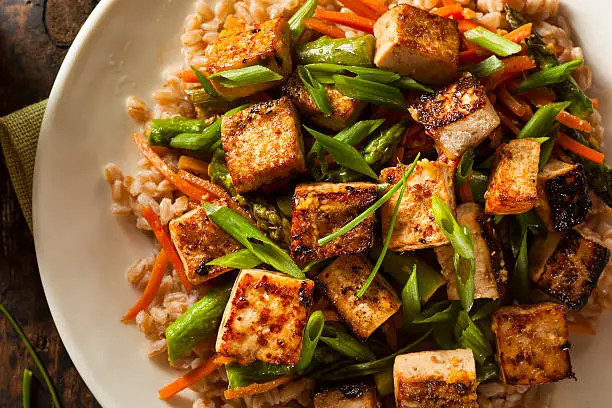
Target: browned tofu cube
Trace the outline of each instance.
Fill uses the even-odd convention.
[[[242,193],[256,190],[261,187],[306,171],[299,117],[295,109],[287,97],[282,98],[253,105],[246,109],[229,116],[223,118],[221,139],[228,168],[236,191]]]
[[[228,19],[217,40],[207,51],[208,60],[203,70],[207,76],[225,71],[238,69],[256,65],[261,65],[283,76],[290,74],[292,70],[291,51],[290,52],[291,38],[288,22],[282,18],[273,19],[260,24],[246,25],[243,21],[238,21],[234,18]],[[218,78],[211,78],[211,82],[219,94],[226,99],[234,99],[251,95],[269,88],[279,83],[279,81],[261,83],[234,88],[223,86]]]
[[[538,202],[536,206],[536,212],[546,225],[550,231],[565,231],[584,222],[592,205],[591,201],[588,196],[588,181],[582,165],[565,163],[558,160],[551,160],[538,175]]]
[[[254,360],[258,360],[274,364],[295,365],[300,358],[303,334],[308,318],[308,310],[312,303],[313,281],[296,279],[284,274],[262,270],[251,269],[241,271],[234,285],[221,322],[216,343],[216,351],[223,355],[236,358],[240,363],[245,364]]]
[[[351,384],[353,383],[340,386],[336,388],[327,389],[319,392],[315,395],[314,404],[314,408],[377,408],[376,390],[372,386],[361,383]]]
[[[372,271],[372,264],[362,255],[347,255],[339,257],[316,276],[315,280],[323,290],[330,302],[344,321],[357,337],[364,339],[368,338],[372,333],[400,309],[401,303],[399,298],[395,291],[380,274],[376,275],[375,279],[362,297],[358,297],[357,294],[369,276]]]
[[[568,330],[565,306],[553,303],[542,303],[540,304],[502,307],[494,313],[492,321],[492,328],[497,340],[497,357],[500,367],[500,374],[503,382],[510,385],[530,385],[557,381],[573,376],[571,369],[568,338]]]
[[[332,86],[328,85],[324,85],[326,95],[330,104],[332,111],[331,115],[326,115],[321,112],[316,105],[312,97],[298,76],[295,74],[290,76],[283,85],[283,94],[289,97],[294,105],[298,108],[301,114],[307,117],[313,122],[318,125],[335,131],[339,131],[354,123],[366,105],[366,103],[357,100],[343,95]]]
[[[335,256],[364,252],[373,245],[375,215],[372,214],[350,231],[345,234],[322,246],[318,245],[317,241],[341,228],[368,208],[378,199],[377,186],[372,183],[356,182],[354,183],[313,183],[301,184],[296,187],[293,198],[291,241],[291,255],[298,264],[303,266],[314,260],[325,259]]]
[[[500,119],[486,94],[486,90],[475,77],[468,73],[462,76],[459,80],[432,95],[424,95],[416,105],[410,108],[411,114],[415,120],[423,124],[428,135],[434,139],[439,149],[450,159],[455,159],[461,156],[468,148],[478,146],[500,123]]]
[[[431,209],[432,196],[436,195],[449,206],[453,214],[455,209],[455,200],[453,182],[454,173],[451,167],[441,162],[433,162],[425,159],[420,161],[407,180],[406,189],[400,205],[395,225],[390,242],[389,249],[397,252],[414,250],[445,245],[448,241],[436,222]],[[386,236],[399,195],[399,191],[381,206],[382,237]],[[394,185],[402,179],[402,169],[398,167],[382,169],[379,182]],[[404,166],[407,171],[409,166]]]
[[[451,350],[425,351],[400,355],[395,358],[394,369],[394,383],[396,404],[397,408],[444,408],[448,407],[459,408],[478,408],[476,391],[476,369],[472,350],[468,349]]]
[[[203,208],[197,208],[169,222],[169,230],[172,241],[183,263],[187,277],[192,284],[197,285],[226,272],[231,270],[231,268],[216,266],[207,266],[206,263],[240,249],[241,245],[208,218]]]
[[[520,214],[528,211],[534,207],[537,201],[537,179],[540,151],[540,143],[533,139],[525,138],[511,140],[508,144],[502,145],[497,151],[494,165],[492,169],[487,190],[485,194],[485,209],[487,213],[499,215]]]
[[[580,310],[585,306],[592,291],[597,284],[599,278],[609,261],[610,257],[610,250],[594,240],[588,239],[574,229],[561,233],[550,232],[545,239],[541,238],[535,241],[530,252],[531,258],[529,263],[531,279],[539,289],[563,303],[568,307],[575,310]]]
[[[450,82],[457,73],[460,42],[460,37],[456,21],[431,14],[425,11],[407,4],[403,4],[392,8],[379,18],[374,27],[374,34],[376,38],[376,51],[374,61],[377,67],[412,77],[418,81],[433,84],[444,84]]]
[[[467,226],[473,235],[476,268],[474,280],[475,292],[473,297],[496,299],[505,297],[508,284],[508,273],[504,260],[500,240],[498,236],[491,216],[485,215],[479,204],[473,203],[466,203],[457,207],[456,218],[459,224]],[[457,286],[457,279],[453,261],[454,249],[449,245],[435,249],[436,256],[442,268],[442,272],[447,281],[447,292],[449,300],[459,300],[460,298]]]

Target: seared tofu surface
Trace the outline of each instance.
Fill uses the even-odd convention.
[[[445,84],[451,81],[457,73],[460,42],[458,27],[456,21],[438,16],[407,4],[393,7],[379,18],[374,26],[374,34],[376,38],[376,50],[374,61],[377,67],[409,76],[421,82],[432,84]]]
[[[197,208],[169,222],[169,230],[172,241],[183,263],[188,280],[193,284],[197,285],[226,272],[231,270],[231,268],[216,266],[207,266],[206,263],[240,249],[241,245],[208,218],[203,208]]]
[[[321,112],[316,105],[312,97],[296,73],[293,73],[285,82],[282,88],[283,94],[290,98],[293,104],[299,109],[300,113],[308,118],[314,123],[318,125],[335,131],[339,131],[354,123],[366,105],[366,103],[357,100],[343,95],[332,86],[328,85],[324,85],[326,95],[330,104],[332,111],[331,115],[326,115]]]
[[[427,132],[435,141],[439,149],[450,159],[455,159],[461,156],[467,148],[478,146],[500,123],[500,119],[487,96],[486,91],[477,79],[467,72],[457,81],[431,95],[424,95],[416,105],[410,108],[411,114],[415,120],[423,124]]]
[[[558,160],[551,160],[538,175],[538,203],[536,207],[536,212],[545,223],[550,231],[565,231],[584,222],[592,205],[588,195],[588,181],[582,165],[565,163]]]
[[[473,408],[479,407],[475,390],[476,386],[476,369],[472,350],[468,349],[425,351],[396,356],[393,370],[396,405],[399,408]]]
[[[534,207],[538,199],[537,188],[537,180],[540,152],[540,143],[532,138],[513,139],[507,144],[501,145],[497,152],[494,165],[489,180],[489,184],[485,196],[485,209],[487,213],[499,215],[520,214],[528,211]]]
[[[419,162],[407,180],[405,192],[400,205],[395,225],[390,242],[389,249],[396,252],[409,251],[445,245],[448,241],[436,223],[431,207],[432,198],[435,194],[448,205],[453,213],[455,209],[455,200],[453,182],[454,173],[451,167],[445,163],[429,161],[425,159]],[[381,208],[382,237],[386,236],[399,195],[398,190]],[[379,182],[394,185],[402,179],[402,170],[399,166],[381,170]],[[407,170],[409,166],[403,166]]]
[[[279,99],[253,105],[246,109],[229,116],[223,117],[221,139],[228,168],[236,191],[242,193],[256,190],[261,187],[306,171],[299,117],[291,102],[285,96]]]
[[[299,265],[304,266],[311,261],[330,258],[334,256],[364,252],[373,245],[375,217],[374,213],[361,223],[345,234],[320,247],[317,241],[341,228],[368,208],[378,199],[376,183],[355,182],[353,183],[307,183],[297,185],[294,192],[292,210],[291,247],[291,256]]]
[[[373,282],[362,297],[356,296],[372,271],[372,265],[364,255],[345,255],[339,257],[316,276],[315,281],[321,288],[344,322],[358,338],[366,339],[379,327],[400,309],[401,303],[397,293],[381,275],[377,274]]]
[[[225,71],[243,68],[255,65],[262,65],[284,76],[290,74],[292,70],[291,52],[290,48],[291,42],[290,30],[286,19],[280,18],[269,20],[259,24],[248,25],[243,22],[229,17],[224,27],[220,33],[217,40],[207,51],[207,62],[204,68],[204,72],[209,75]],[[223,87],[217,79],[210,79],[213,85],[220,95],[228,99],[234,99],[251,95],[276,85],[280,81],[275,81],[234,88]]]
[[[242,364],[258,360],[274,364],[294,365],[299,361],[302,345],[303,333],[308,319],[309,309],[312,303],[312,292],[314,288],[314,282],[306,279],[300,280],[281,273],[262,270],[251,269],[241,271],[234,285],[222,319],[216,343],[216,351],[223,355],[236,358]]]
[[[538,288],[566,305],[569,309],[580,310],[585,306],[592,291],[596,286],[598,281],[610,258],[610,250],[594,240],[588,239],[575,230],[571,229],[563,233],[549,233],[545,239],[536,240],[532,246],[530,263],[531,273],[531,278]]]
[[[511,385],[530,385],[557,381],[573,376],[570,361],[568,337],[568,330],[565,306],[548,302],[534,305],[509,306],[500,308],[494,313],[492,321],[492,328],[497,340],[497,357],[500,367],[501,380],[505,383]]]
[[[473,297],[496,299],[505,297],[508,285],[508,272],[504,261],[500,238],[497,234],[492,217],[486,215],[479,204],[473,203],[466,203],[458,206],[456,212],[456,219],[460,225],[466,225],[471,232],[474,240],[475,260],[476,268],[474,280],[475,291]],[[456,274],[453,261],[454,249],[449,245],[435,249],[436,256],[442,268],[442,272],[447,281],[447,295],[450,300],[459,300],[460,298],[457,286]]]
[[[377,408],[376,390],[372,386],[360,383],[342,385],[336,388],[327,389],[317,392],[314,399],[314,408]]]

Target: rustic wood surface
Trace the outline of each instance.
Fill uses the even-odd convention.
[[[83,23],[98,1],[90,0],[0,0],[0,117],[47,97],[61,63],[70,44]],[[95,407],[99,406],[76,371],[63,346],[50,314],[42,288],[38,272],[32,236],[22,215],[2,157],[0,168],[0,300],[20,323],[50,373],[64,407]],[[25,348],[6,320],[0,317],[0,407],[21,407],[21,381],[24,368],[32,369],[35,377],[32,386],[33,407],[48,407],[52,405],[44,384]]]

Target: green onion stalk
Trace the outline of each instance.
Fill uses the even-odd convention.
[[[358,36],[358,37],[334,39],[325,36],[320,38],[315,41],[304,44],[299,44],[295,46],[295,50],[298,64],[330,63],[337,64],[355,66],[371,66],[373,62],[376,41],[373,35]]]

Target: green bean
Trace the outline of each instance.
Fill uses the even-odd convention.
[[[312,42],[296,45],[295,50],[298,64],[327,63],[331,63],[345,65],[364,66],[368,66],[372,65],[376,41],[373,35],[363,35],[358,37],[333,39],[324,36]]]

